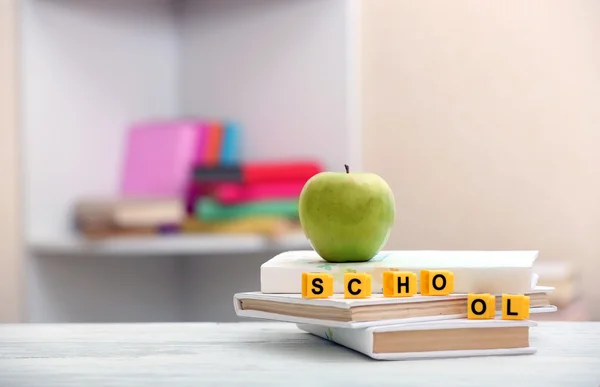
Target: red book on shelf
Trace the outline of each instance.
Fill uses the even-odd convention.
[[[315,162],[250,162],[241,165],[223,166],[217,166],[213,167],[204,165],[198,166],[194,169],[194,179],[198,182],[233,182],[247,184],[295,182],[305,182],[316,174],[322,171],[321,166]]]
[[[204,146],[204,163],[206,166],[213,167],[220,163],[221,151],[221,146],[223,138],[223,128],[221,122],[214,121],[208,124],[205,129]]]
[[[322,171],[319,164],[312,162],[289,162],[275,163],[263,162],[261,163],[249,163],[242,166],[243,176],[243,182],[247,184],[255,183],[274,182],[289,182],[306,181],[316,174]]]
[[[226,183],[216,186],[213,192],[213,197],[221,203],[228,205],[239,204],[249,202],[268,200],[281,200],[297,198],[299,197],[306,180],[302,180],[297,182],[269,183],[242,184],[232,183]]]

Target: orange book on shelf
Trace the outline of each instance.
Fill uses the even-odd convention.
[[[127,237],[150,236],[159,235],[158,230],[154,227],[134,227],[130,228],[110,227],[103,228],[97,227],[83,227],[78,230],[85,239],[94,240],[112,239],[122,237]]]
[[[223,127],[221,122],[216,121],[211,123],[206,127],[205,148],[205,153],[204,151],[205,158],[204,163],[208,166],[215,166],[220,163],[221,150],[221,146],[223,139]]]

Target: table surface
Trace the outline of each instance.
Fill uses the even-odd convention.
[[[600,322],[541,322],[531,331],[531,344],[539,349],[535,355],[483,357],[451,359],[396,361],[378,361],[301,331],[294,324],[248,322],[223,324],[208,323],[168,324],[42,324],[0,325],[0,387],[36,386],[78,387],[141,386],[277,386],[361,386],[416,385],[483,386],[577,386],[600,387]]]

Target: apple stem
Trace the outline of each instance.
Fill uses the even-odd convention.
[[[349,173],[349,166],[348,165],[344,165],[345,167],[346,173]]]

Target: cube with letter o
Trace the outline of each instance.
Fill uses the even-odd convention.
[[[333,296],[334,281],[333,276],[327,273],[311,272],[306,272],[302,274],[302,298],[327,298]]]
[[[496,312],[496,303],[494,295],[486,294],[475,294],[469,293],[467,297],[467,319],[494,319]]]
[[[420,281],[420,293],[425,296],[445,296],[454,292],[454,274],[447,270],[421,270]]]
[[[366,298],[371,296],[372,292],[372,277],[370,274],[362,273],[344,273],[344,298]]]

